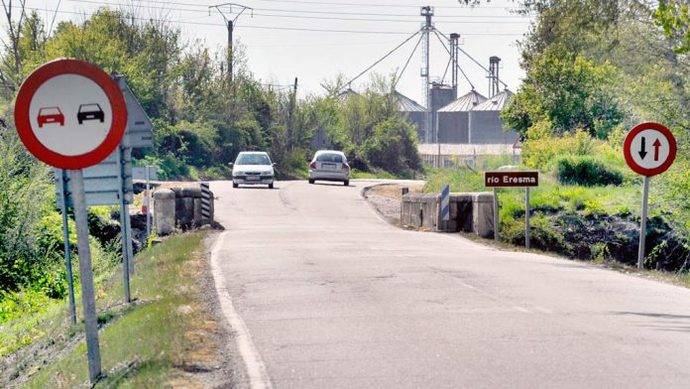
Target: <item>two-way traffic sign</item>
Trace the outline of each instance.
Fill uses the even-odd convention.
[[[648,202],[650,182],[651,177],[662,173],[669,169],[675,159],[677,151],[677,144],[675,138],[669,129],[662,124],[651,122],[646,122],[638,125],[632,129],[625,139],[623,152],[626,162],[631,169],[637,173],[644,176],[643,183],[643,193],[637,263],[638,268],[644,268],[647,217],[648,215]]]
[[[677,147],[676,141],[670,130],[666,127],[658,123],[650,123],[641,124],[632,129],[625,139],[624,148],[624,156],[629,167],[638,174],[649,177],[663,173],[672,165],[676,157]]]

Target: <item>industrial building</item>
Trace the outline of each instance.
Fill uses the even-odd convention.
[[[447,35],[435,28],[432,19],[434,15],[434,7],[424,6],[419,11],[425,22],[421,28],[346,83],[347,90],[343,91],[340,97],[345,98],[355,92],[351,90],[351,84],[361,77],[403,46],[417,38],[417,42],[401,70],[396,72],[392,86],[394,90],[391,96],[396,103],[399,111],[415,126],[419,141],[419,151],[424,160],[439,164],[449,158],[480,153],[495,154],[519,154],[518,134],[505,126],[500,117],[501,110],[508,104],[513,94],[507,89],[508,85],[499,78],[500,58],[496,56],[489,57],[489,66],[486,67],[460,47],[459,34],[453,33]],[[424,100],[421,104],[395,90],[416,51],[421,46],[422,59],[421,76],[424,89]],[[475,65],[481,68],[485,73],[489,83],[487,97],[478,92],[458,60],[461,53]],[[449,56],[443,76],[433,80],[430,73],[431,37],[436,37]],[[471,90],[458,98],[459,83],[461,75],[467,82]]]
[[[438,125],[438,143],[459,144],[469,143],[469,112],[480,104],[488,99],[476,91],[472,90],[449,104],[443,107],[437,111]]]

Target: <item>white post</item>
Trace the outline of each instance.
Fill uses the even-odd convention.
[[[89,377],[92,384],[95,384],[101,376],[101,361],[98,334],[98,328],[94,289],[90,249],[89,244],[89,236],[86,205],[82,170],[70,170],[71,180],[71,188],[77,233],[80,275],[85,328],[85,333],[89,373]]]
[[[648,214],[648,202],[650,182],[650,177],[645,176],[643,182],[643,197],[641,217],[640,230],[638,252],[638,259],[637,266],[640,270],[644,268],[645,251],[646,239],[646,230]]]
[[[528,250],[530,247],[530,188],[526,186],[525,197],[525,246]]]
[[[150,235],[151,217],[151,213],[152,207],[151,207],[150,184],[150,166],[146,165],[146,194],[145,198],[146,206],[146,236],[147,242]]]
[[[499,219],[498,221],[499,216],[498,207],[499,207],[498,200],[498,194],[497,189],[495,186],[493,189],[493,213],[494,221],[493,226],[494,224],[494,238],[497,242],[499,239]]]

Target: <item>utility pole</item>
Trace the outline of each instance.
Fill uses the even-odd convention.
[[[287,131],[287,149],[291,150],[293,146],[293,140],[294,116],[294,112],[296,105],[296,96],[298,85],[298,79],[299,78],[295,77],[293,90],[290,101],[289,113]]]
[[[431,143],[433,140],[432,117],[433,108],[432,105],[432,98],[430,86],[430,35],[433,29],[432,20],[434,13],[433,8],[429,6],[422,6],[420,15],[425,17],[425,24],[422,29],[424,43],[423,48],[424,63],[421,73],[423,79],[424,93],[426,97],[425,134],[426,143]]]
[[[235,3],[224,3],[216,5],[209,6],[209,16],[211,13],[211,9],[216,9],[223,18],[226,24],[228,37],[227,40],[227,63],[228,79],[229,85],[232,85],[233,77],[233,35],[235,22],[247,9],[253,12],[253,8]],[[239,8],[239,11],[234,12],[232,7]]]

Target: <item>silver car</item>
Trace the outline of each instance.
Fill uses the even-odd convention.
[[[350,172],[350,167],[347,162],[347,159],[344,153],[340,151],[328,150],[321,150],[316,152],[312,160],[309,165],[309,183],[312,184],[316,181],[339,181],[343,182],[345,186],[349,186]]]
[[[233,187],[237,188],[240,184],[253,185],[263,184],[272,189],[274,186],[274,175],[275,177],[274,165],[271,161],[269,155],[264,152],[240,152],[232,166],[232,175]]]

